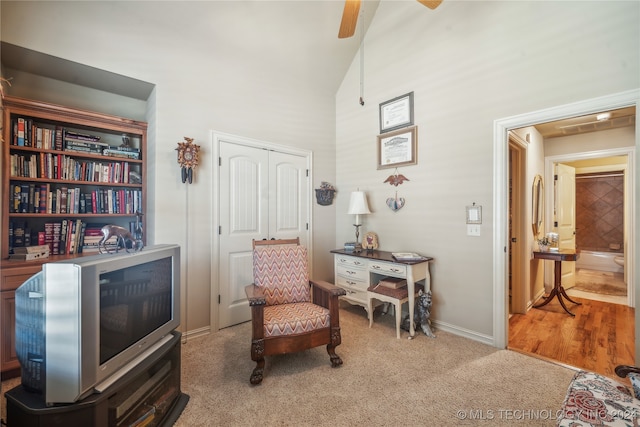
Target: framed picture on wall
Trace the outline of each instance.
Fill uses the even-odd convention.
[[[380,133],[386,133],[401,128],[413,125],[414,123],[413,106],[413,92],[411,92],[379,104],[380,122]]]
[[[377,136],[378,160],[378,164],[377,169],[393,168],[400,166],[417,164],[417,125],[407,128]]]

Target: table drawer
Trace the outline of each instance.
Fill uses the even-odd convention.
[[[341,275],[337,275],[336,278],[337,282],[336,285],[342,287],[352,288],[359,289],[363,291],[366,291],[368,287],[368,280],[364,280],[360,278]]]
[[[384,262],[376,261],[369,261],[369,270],[376,273],[389,275],[395,277],[406,278],[407,274],[407,266],[405,265]]]
[[[368,282],[368,271],[364,269],[351,267],[352,266],[336,265],[336,274],[337,276],[355,280],[366,282]]]
[[[367,264],[366,261],[356,257],[352,257],[339,255],[335,255],[336,264],[340,266],[344,266],[360,268],[366,268]]]

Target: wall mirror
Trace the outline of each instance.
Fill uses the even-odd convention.
[[[532,225],[533,235],[536,239],[543,226],[544,197],[543,180],[541,175],[536,175],[533,182],[532,193]]]

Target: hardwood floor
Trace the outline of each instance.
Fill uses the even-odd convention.
[[[634,365],[635,358],[634,335],[634,309],[623,305],[572,297],[583,305],[568,304],[568,308],[577,315],[573,317],[565,312],[556,299],[542,308],[533,308],[526,314],[513,314],[509,321],[509,341],[508,348],[537,356],[575,367],[596,372],[614,378],[618,378],[613,369],[620,364]]]

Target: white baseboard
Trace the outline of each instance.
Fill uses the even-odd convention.
[[[197,329],[184,332],[182,332],[182,339],[184,340],[192,338],[197,338],[203,336],[211,334],[211,330],[209,326],[208,326]]]
[[[482,334],[463,328],[443,322],[433,321],[436,329],[435,333],[437,337],[437,330],[442,330],[450,333],[477,341],[491,346],[495,345],[494,341],[494,337]]]

